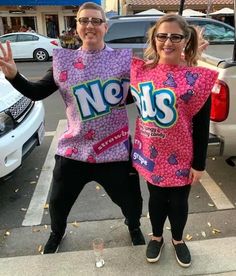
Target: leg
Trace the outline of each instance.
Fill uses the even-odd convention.
[[[64,234],[66,228],[67,218],[70,211],[74,203],[84,186],[88,180],[84,173],[83,174],[84,170],[82,162],[72,160],[57,156],[56,163],[53,174],[53,184],[50,199],[49,209],[50,211],[52,232],[62,235]],[[75,180],[79,174],[79,178],[77,182]]]
[[[153,235],[155,237],[162,237],[164,224],[168,214],[168,203],[169,189],[156,186],[149,183],[148,184],[147,182],[150,195],[149,200],[149,211],[150,219],[152,227]]]
[[[131,188],[128,183],[129,177],[129,161],[125,162],[117,162],[102,164],[98,169],[97,177],[97,181],[102,184],[107,193],[113,202],[117,204],[121,208],[122,212],[128,221],[128,225],[133,244],[136,245],[145,243],[145,241],[141,231],[139,228],[140,224],[140,218],[141,212],[140,207],[140,203],[141,202],[137,203],[137,196],[132,193],[140,191],[140,190],[136,188]],[[137,177],[132,180],[137,180]],[[132,182],[133,186],[136,183]]]
[[[132,197],[135,208],[137,209],[136,216],[140,219],[142,215],[143,200],[142,198],[140,185],[140,181],[138,172],[132,167],[132,163],[130,162],[129,166],[130,166],[129,176],[127,184],[130,191],[129,192]],[[129,225],[128,217],[127,219],[126,217],[125,224]]]
[[[44,248],[44,254],[55,253],[58,249],[61,241],[65,232],[67,222],[67,218],[70,211],[76,199],[84,186],[88,181],[86,177],[86,173],[82,175],[86,168],[84,168],[85,165],[81,162],[72,160],[58,156],[55,156],[56,162],[53,173],[53,180],[49,208],[51,220],[51,227],[52,231],[48,240]],[[74,181],[79,172],[80,177],[79,181]]]
[[[175,250],[175,254],[177,262],[183,267],[189,267],[191,264],[191,256],[189,250],[187,246],[182,239],[184,228],[186,224],[188,215],[188,199],[191,186],[187,185],[182,187],[176,187],[172,188],[170,198],[169,214],[168,214],[171,225],[172,237],[172,242]]]
[[[150,195],[149,202],[149,212],[151,224],[152,226],[153,234],[152,238],[147,247],[146,254],[147,261],[153,263],[153,262],[157,262],[160,258],[162,250],[164,245],[164,241],[162,236],[163,234],[163,229],[165,221],[167,217],[168,211],[168,199],[169,193],[168,188],[164,188],[153,185],[147,182],[148,187]]]
[[[187,186],[179,187],[175,187],[171,188],[170,199],[169,208],[169,212],[168,216],[170,221],[172,234],[173,239],[177,241],[181,241],[182,239],[184,228],[186,224],[188,215],[188,199],[190,191],[191,185],[185,185]]]

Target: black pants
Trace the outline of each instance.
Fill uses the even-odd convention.
[[[158,237],[162,236],[164,224],[167,217],[168,217],[171,225],[172,238],[178,241],[182,240],[183,232],[185,226],[187,221],[188,213],[188,199],[190,191],[191,185],[187,185],[182,187],[170,187],[166,188],[155,186],[149,183],[147,183],[150,195],[149,202],[149,213],[152,226],[153,235]]]
[[[67,218],[73,205],[83,188],[88,182],[95,181],[103,186],[103,187],[113,202],[117,204],[121,208],[123,215],[128,219],[130,231],[140,226],[140,222],[139,222],[142,212],[142,200],[139,182],[139,177],[136,171],[131,166],[131,161],[103,163],[87,163],[73,160],[56,155],[55,158],[56,162],[53,174],[53,181],[49,207],[51,219],[51,227],[52,231],[59,234],[63,234],[66,228]]]

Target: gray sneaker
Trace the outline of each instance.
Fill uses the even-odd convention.
[[[147,261],[151,263],[157,262],[160,258],[162,250],[164,245],[164,241],[162,237],[162,239],[159,243],[157,240],[151,240],[149,243],[147,247],[146,254]]]

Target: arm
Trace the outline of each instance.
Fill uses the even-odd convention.
[[[125,101],[126,105],[128,105],[134,103],[134,101],[133,97],[131,93],[131,89],[129,88],[128,94],[126,99],[126,103]]]
[[[50,68],[42,79],[36,82],[32,82],[25,79],[18,71],[14,79],[8,79],[7,77],[8,80],[13,86],[15,88],[21,93],[25,96],[29,98],[34,101],[41,100],[47,97],[57,90],[58,88],[54,81],[52,68]]]
[[[202,175],[205,168],[205,163],[206,159],[208,142],[209,134],[210,112],[211,104],[211,96],[209,96],[209,97],[204,105],[196,115],[194,116],[192,121],[193,125],[193,159],[192,166],[189,178],[191,179],[192,183],[197,182],[199,181]]]
[[[27,80],[22,76],[18,73],[16,65],[12,56],[11,46],[9,41],[6,42],[7,48],[8,49],[4,49],[0,42],[0,47],[2,54],[0,57],[0,68],[3,72],[8,81],[10,81],[12,85],[24,95],[34,100],[40,100],[48,96],[58,89],[54,81],[53,76],[52,68],[48,71],[46,75],[39,81],[34,83]]]

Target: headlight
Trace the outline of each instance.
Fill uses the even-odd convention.
[[[13,129],[14,129],[14,123],[11,117],[5,113],[3,112],[1,113],[0,114],[0,137],[1,137],[6,134]]]

